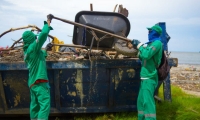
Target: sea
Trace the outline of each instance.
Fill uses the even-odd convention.
[[[170,56],[172,58],[178,58],[178,64],[185,64],[198,65],[196,64],[200,65],[200,52],[179,52],[171,51]]]

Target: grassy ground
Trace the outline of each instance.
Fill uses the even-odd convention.
[[[200,120],[200,97],[189,95],[185,93],[179,88],[175,86],[171,86],[172,92],[172,102],[169,102],[165,101],[160,103],[156,103],[157,111],[157,120]],[[87,115],[89,114],[75,116],[74,120],[137,120],[137,113],[135,112],[123,112],[121,113],[111,113],[99,114],[95,114]],[[159,97],[163,98],[163,94],[162,90],[163,88],[161,87],[159,91]]]
[[[200,97],[192,96],[194,95],[189,95],[185,93],[179,88],[175,86],[172,86],[172,102],[165,102],[157,104],[157,116],[158,120],[200,120]],[[163,95],[162,90],[160,90],[160,95]]]

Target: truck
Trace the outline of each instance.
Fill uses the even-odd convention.
[[[128,49],[125,45],[128,40],[127,37],[131,28],[129,20],[123,14],[111,12],[81,11],[75,17],[75,22],[69,21],[55,17],[57,19],[74,25],[73,41],[73,45],[58,44],[54,46],[67,47],[77,47],[85,50],[87,54],[83,54],[83,59],[47,59],[47,69],[50,86],[51,102],[51,109],[50,114],[81,113],[91,113],[137,111],[137,96],[139,91],[140,79],[141,62],[136,56],[137,50],[133,49]],[[29,106],[30,102],[29,89],[27,84],[28,76],[28,70],[26,65],[23,60],[23,54],[20,54],[19,59],[16,59],[16,56],[8,60],[2,55],[0,59],[0,115],[25,114],[29,114]],[[171,101],[170,72],[168,76],[164,81],[159,82],[158,89],[162,83],[163,84],[164,100]],[[169,40],[169,37],[166,31],[166,22],[159,22],[156,24],[160,25],[163,30],[161,38],[166,47]],[[177,58],[172,58],[168,57],[168,62],[171,67],[175,67],[179,64]],[[73,54],[66,52],[65,58],[67,55],[75,58]],[[156,92],[155,94],[155,99],[158,99]],[[19,53],[20,49],[15,49]],[[57,54],[65,54],[57,52]],[[53,54],[51,50],[51,55]]]

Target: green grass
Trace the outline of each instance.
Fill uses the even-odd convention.
[[[172,92],[172,102],[165,102],[167,101],[158,104],[157,102],[157,119],[160,120],[200,120],[200,97],[198,97],[184,93],[181,89],[175,86],[171,86]],[[164,88],[160,88],[159,93],[160,91],[160,97],[163,97],[163,93],[162,89]]]
[[[172,85],[171,87],[172,91],[172,102],[164,101],[160,103],[156,102],[157,114],[157,120],[200,120],[200,97],[196,97],[185,93],[178,87]],[[89,114],[83,114],[76,116],[75,115],[75,120],[137,120],[137,112],[124,112],[120,113],[113,113],[97,114],[93,114],[87,115]],[[162,98],[163,98],[163,90],[162,85],[161,88],[159,90],[159,97]]]
[[[97,114],[93,114],[87,115],[89,114],[79,115],[74,118],[74,120],[137,120],[137,113],[135,112],[123,112],[121,113],[113,113]]]

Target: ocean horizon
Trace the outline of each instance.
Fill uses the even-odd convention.
[[[200,52],[187,52],[173,51],[169,51],[171,52],[170,55],[171,58],[178,58],[178,64],[192,64],[190,65],[200,64]]]

